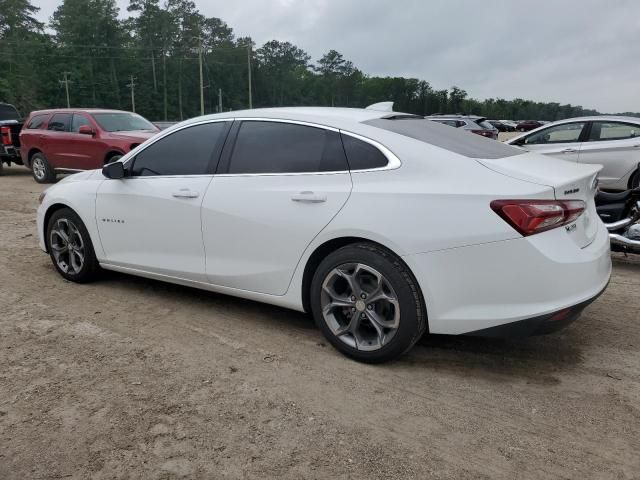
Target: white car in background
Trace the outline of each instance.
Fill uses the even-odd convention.
[[[325,336],[342,353],[362,361],[381,362],[405,353],[425,333],[485,335],[526,335],[550,332],[570,323],[607,285],[611,270],[608,235],[596,212],[593,198],[598,167],[579,165],[541,156],[412,115],[370,110],[327,108],[285,108],[233,112],[196,118],[166,129],[105,169],[85,172],[66,178],[43,193],[36,220],[41,248],[49,253],[57,271],[68,280],[82,283],[96,278],[99,267],[242,297],[311,313]]]
[[[636,118],[615,116],[594,116],[557,121],[508,140],[506,143],[534,152],[552,156],[565,160],[582,164],[603,165],[602,170],[599,175],[600,185],[603,189],[624,190],[640,186],[640,174],[638,167],[640,160],[640,119]]]

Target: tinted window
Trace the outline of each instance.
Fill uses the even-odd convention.
[[[68,131],[70,126],[71,120],[71,114],[65,113],[60,113],[58,114],[54,114],[48,123],[48,130],[59,131],[63,132]]]
[[[186,128],[172,133],[149,146],[139,153],[134,160],[131,174],[135,176],[180,175],[193,175],[210,173],[209,166],[213,156],[219,152],[228,129],[228,122],[216,122]]]
[[[20,118],[19,114],[16,109],[12,105],[4,104],[0,104],[0,120],[17,120]]]
[[[640,125],[619,123],[615,122],[593,122],[589,137],[589,141],[621,140],[640,137]]]
[[[46,113],[41,115],[37,115],[32,118],[26,126],[25,128],[30,129],[37,129],[41,128],[45,121],[47,117]]]
[[[361,140],[355,138],[348,135],[342,135],[343,144],[351,170],[357,170],[379,168],[388,165],[388,160],[380,150],[374,146]]]
[[[472,158],[482,158],[487,159],[500,158],[523,154],[524,150],[476,135],[470,135],[463,130],[451,128],[426,119],[402,119],[392,120],[380,118],[362,122],[366,124],[412,138],[416,140]]]
[[[158,130],[155,126],[139,115],[127,112],[107,112],[103,113],[97,113],[93,114],[93,117],[103,130],[110,132],[121,131],[152,130]]]
[[[578,123],[571,123],[559,125],[545,129],[530,136],[525,139],[525,144],[542,144],[565,143],[574,143],[579,141],[580,135],[585,124],[583,121]]]
[[[246,121],[241,124],[233,151],[229,169],[229,173],[235,174],[254,173],[299,173],[337,171],[346,171],[348,168],[338,133],[318,128],[288,123],[257,121]]]
[[[77,114],[75,114],[74,113],[71,127],[71,131],[74,132],[78,132],[80,127],[80,126],[85,125],[91,126],[90,122],[89,121],[85,116]]]

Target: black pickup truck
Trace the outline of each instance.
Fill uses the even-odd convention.
[[[3,164],[12,165],[10,163],[23,164],[20,154],[20,143],[19,134],[23,124],[20,116],[16,108],[12,105],[4,103],[0,103],[0,176],[3,170]]]

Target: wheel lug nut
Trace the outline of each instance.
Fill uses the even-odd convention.
[[[354,301],[356,300],[356,297],[355,296],[351,296],[351,300]]]
[[[353,306],[351,309],[352,312],[355,312],[356,310],[355,306],[354,308]]]
[[[370,310],[373,310],[373,305],[371,304],[366,307]]]
[[[366,316],[363,312],[363,314],[361,314],[361,318],[363,319],[367,317]]]
[[[362,293],[361,296],[362,299],[366,299],[367,297],[368,296],[364,293]]]

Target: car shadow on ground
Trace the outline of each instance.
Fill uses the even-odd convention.
[[[546,336],[517,339],[503,339],[440,335],[425,335],[408,354],[395,361],[378,367],[406,371],[420,369],[423,373],[438,371],[443,371],[463,377],[489,378],[493,381],[512,381],[515,377],[532,384],[555,384],[560,382],[553,374],[574,368],[581,363],[582,349],[580,345],[584,340],[576,337],[569,326],[567,330]],[[105,272],[100,284],[116,291],[125,289],[151,301],[150,294],[166,301],[218,311],[222,309],[228,314],[251,323],[268,323],[270,328],[289,336],[314,335],[319,346],[326,347],[327,354],[341,358],[321,336],[310,315],[274,306],[235,297],[114,272]],[[344,357],[345,362],[352,361]],[[212,319],[211,328],[215,326]]]
[[[7,177],[31,176],[32,174],[31,170],[23,166],[19,165],[14,165],[8,168],[5,164],[2,172],[2,176]]]

